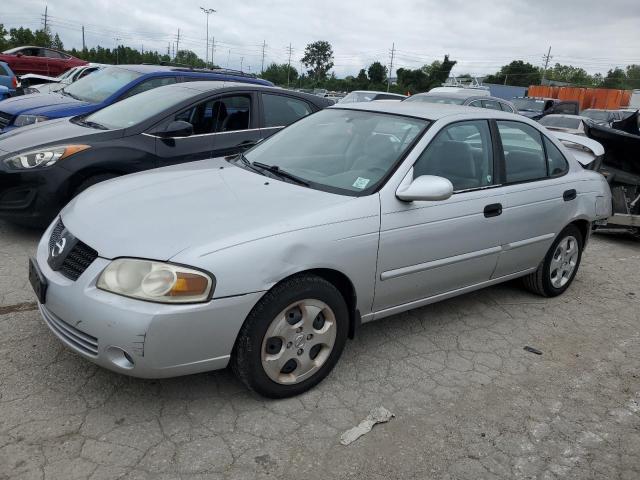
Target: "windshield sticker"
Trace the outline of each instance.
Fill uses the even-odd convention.
[[[355,181],[352,186],[355,188],[362,189],[366,188],[366,187],[370,181],[370,179],[359,177],[355,180]]]

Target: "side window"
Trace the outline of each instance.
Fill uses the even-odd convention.
[[[127,98],[142,92],[155,88],[171,84],[176,83],[176,77],[156,77],[141,82],[124,94],[121,99]]]
[[[535,128],[520,122],[504,121],[497,121],[498,127],[504,151],[506,178],[507,183],[521,182],[547,178],[547,169],[541,135]]]
[[[282,126],[286,126],[312,113],[310,105],[305,101],[286,96],[268,94],[262,93],[264,113],[264,128]]]
[[[492,100],[482,100],[482,102],[483,108],[490,109],[498,110],[502,110],[499,102]]]
[[[47,49],[43,49],[44,55],[45,57],[55,59],[61,59],[63,58],[62,55],[55,51]]]
[[[9,76],[9,75],[6,69],[0,63],[0,76]]]
[[[550,140],[543,136],[547,157],[548,169],[549,173],[552,177],[556,176],[560,176],[564,174],[568,171],[569,167],[567,160],[561,152]]]
[[[487,120],[455,123],[446,127],[438,133],[414,165],[414,178],[423,175],[432,175],[439,176],[449,179],[452,183],[456,191],[493,185],[493,157],[491,136]]]
[[[554,113],[561,114],[571,114],[575,115],[578,113],[575,104],[571,103],[558,103],[554,108]]]
[[[482,104],[481,100],[475,100],[471,102],[467,105],[470,106],[475,107],[482,108]]]
[[[505,103],[501,102],[500,103],[501,108],[502,106],[502,110],[511,113],[515,113],[513,108],[509,105]]]
[[[200,134],[217,133],[229,131],[245,130],[249,128],[250,122],[251,101],[249,96],[232,96],[205,101],[187,110],[181,112],[175,115],[174,120],[181,120],[186,121],[192,124],[194,128],[194,134]]]

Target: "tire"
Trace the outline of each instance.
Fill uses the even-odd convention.
[[[91,176],[84,180],[75,188],[71,197],[75,197],[81,193],[85,190],[94,185],[111,179],[117,178],[119,175],[115,174],[107,173]]]
[[[300,394],[314,387],[330,373],[340,357],[348,336],[349,316],[347,305],[341,293],[329,282],[315,275],[303,274],[291,278],[277,285],[260,300],[249,314],[240,331],[232,355],[231,366],[238,378],[250,389],[261,395],[272,398],[285,398]]]
[[[573,281],[579,268],[583,251],[584,240],[580,231],[575,225],[569,225],[557,236],[537,270],[523,278],[524,287],[532,292],[547,297],[555,297],[567,290]],[[574,244],[575,252],[566,246]],[[557,261],[560,251],[563,256],[561,260]]]

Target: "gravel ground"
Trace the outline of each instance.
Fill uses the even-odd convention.
[[[575,283],[563,297],[551,299],[538,298],[509,283],[365,325],[356,340],[350,341],[336,369],[321,385],[303,396],[282,401],[265,400],[249,393],[227,370],[162,381],[137,380],[102,370],[64,348],[40,320],[26,277],[26,258],[33,252],[39,234],[0,223],[0,479],[258,479],[267,478],[300,479],[609,479],[638,480],[640,470],[640,243],[620,237],[594,236]],[[347,447],[339,444],[340,434],[365,418],[371,408],[382,404],[396,416]],[[538,348],[542,356],[523,350],[524,345]]]

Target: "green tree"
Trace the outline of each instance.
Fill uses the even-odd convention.
[[[0,52],[7,50],[10,46],[9,39],[8,41],[7,37],[9,33],[5,28],[3,24],[0,24]]]
[[[603,88],[623,89],[627,87],[627,76],[625,71],[617,66],[614,70],[609,70],[606,76],[603,81]]]
[[[306,45],[305,53],[301,61],[308,69],[308,74],[316,80],[325,80],[328,72],[333,66],[333,51],[329,42],[321,40]]]
[[[179,50],[175,58],[175,62],[188,65],[193,67],[197,67],[204,68],[206,63],[196,55],[194,51],[188,50]]]
[[[277,85],[286,86],[288,81],[291,84],[295,84],[298,78],[298,71],[293,67],[286,64],[280,64],[272,63],[266,68],[261,77]]]
[[[632,89],[640,89],[640,64],[633,64],[626,67],[627,84],[627,88]]]
[[[442,61],[435,61],[416,70],[400,68],[396,71],[398,80],[398,87],[394,90],[402,92],[418,93],[427,91],[434,87],[441,86],[449,76],[453,66],[458,62],[450,60],[447,54]]]
[[[64,50],[64,47],[62,42],[58,34],[59,33],[56,33],[51,44],[51,47],[56,49],[59,50]]]
[[[380,84],[384,83],[387,79],[387,67],[381,64],[380,62],[376,61],[369,66],[367,71],[368,77],[372,83],[376,84]]]
[[[509,64],[504,66],[495,74],[485,78],[485,83],[502,84],[527,87],[535,84],[539,84],[541,80],[541,72],[539,68],[529,63],[526,63],[521,60],[514,60]]]
[[[11,47],[15,47],[25,45],[35,45],[35,35],[30,29],[21,27],[19,28],[14,28],[10,29],[9,34],[9,42],[11,45]]]

